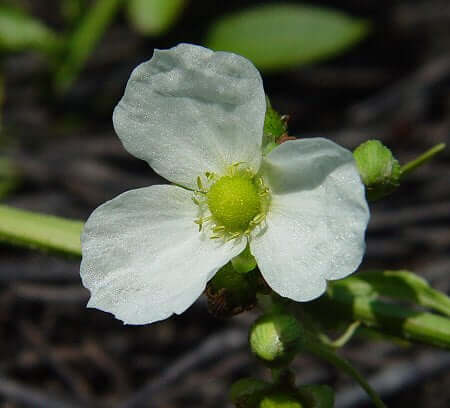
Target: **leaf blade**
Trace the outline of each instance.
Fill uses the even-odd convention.
[[[9,52],[17,52],[30,49],[47,53],[53,53],[59,50],[62,44],[61,40],[57,34],[38,20],[27,14],[18,8],[0,5],[0,51]]]
[[[336,55],[345,50],[366,36],[369,30],[369,25],[365,20],[352,18],[342,13],[329,9],[311,6],[286,4],[284,5],[269,5],[252,8],[231,16],[225,17],[212,26],[207,36],[206,45],[211,49],[233,52],[245,56],[255,63],[258,68],[269,71],[274,71],[295,66],[306,64]]]
[[[145,35],[157,35],[166,32],[177,19],[186,5],[187,0],[129,0],[127,9],[129,18],[136,30]]]
[[[73,32],[68,40],[68,53],[65,59],[58,68],[55,74],[54,82],[54,86],[57,91],[62,92],[66,91],[76,79],[91,54],[123,4],[123,0],[97,0],[91,7],[83,17],[78,25]]]

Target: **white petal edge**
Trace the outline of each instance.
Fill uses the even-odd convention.
[[[168,50],[155,50],[152,59],[140,65],[132,72],[123,97],[115,109],[113,116],[114,127],[124,146],[134,156],[147,161],[155,171],[173,183],[190,188],[196,188],[196,178],[208,171],[222,174],[230,164],[244,161],[253,172],[259,170],[263,129],[266,104],[262,81],[259,73],[250,61],[235,54],[224,52],[214,52],[203,47],[187,44],[180,44]]]
[[[365,232],[369,218],[369,212],[362,183],[351,152],[326,139],[316,138],[287,141],[271,152],[262,164],[261,171],[272,192],[272,200],[265,227],[250,240],[250,248],[264,277],[273,290],[282,296],[298,301],[308,301],[319,297],[326,289],[326,280],[340,279],[354,272],[360,264],[365,251]]]
[[[81,274],[83,285],[91,291],[91,296],[88,306],[112,313],[126,324],[145,324],[165,319],[174,313],[179,314],[186,310],[202,293],[208,280],[225,264],[244,249],[247,243],[243,240],[224,243],[211,240],[205,232],[199,232],[194,220],[197,215],[197,207],[192,201],[192,193],[177,186],[162,185],[128,191],[98,207],[92,214],[86,223],[82,238],[82,253]]]

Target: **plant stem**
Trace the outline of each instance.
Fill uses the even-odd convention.
[[[318,357],[322,358],[353,377],[368,394],[377,408],[386,408],[386,406],[378,395],[358,371],[346,360],[338,355],[329,347],[314,339],[305,338],[301,343],[300,347],[310,352]]]
[[[50,252],[70,256],[81,257],[80,236],[83,226],[83,222],[74,220],[17,209],[0,204],[0,242],[5,242],[13,245],[24,246],[33,249],[39,249]]]
[[[424,164],[432,158],[437,154],[445,149],[446,145],[443,143],[441,143],[428,150],[421,155],[415,159],[407,163],[401,167],[401,175],[402,177],[407,174]]]

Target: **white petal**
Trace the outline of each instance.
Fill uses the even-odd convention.
[[[245,248],[245,240],[228,242],[224,244],[211,240],[205,232],[198,233],[198,226],[194,223],[197,213],[197,206],[191,201],[192,193],[176,186],[153,186],[127,192],[97,208],[87,221],[82,238],[82,254],[81,274],[84,285],[91,291],[91,298],[88,305],[114,314],[118,318],[129,324],[142,324],[154,322],[168,317],[173,313],[180,314],[200,296],[207,282],[221,267]]]
[[[261,171],[272,192],[272,203],[266,220],[267,224],[265,229],[253,237],[250,243],[251,250],[266,281],[279,294],[297,301],[309,301],[319,296],[326,290],[326,281],[342,278],[354,272],[361,262],[365,249],[364,235],[369,218],[369,212],[362,183],[351,152],[326,139],[317,138],[289,141],[284,143],[270,153],[263,163]]]
[[[233,162],[246,162],[254,171],[258,170],[261,158],[260,150],[265,112],[265,96],[260,75],[252,63],[240,56],[224,52],[215,52],[199,46],[181,44],[169,50],[156,50],[151,60],[140,65],[133,71],[122,99],[114,111],[113,120],[116,131],[125,147],[134,156],[146,160],[155,171],[172,182],[193,189],[197,176],[207,171],[221,174]]]

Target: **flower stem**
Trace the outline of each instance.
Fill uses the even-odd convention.
[[[318,357],[323,358],[355,379],[367,393],[377,408],[386,408],[386,406],[378,395],[357,370],[346,360],[335,353],[331,348],[312,339],[305,338],[300,346]]]
[[[445,149],[446,145],[443,143],[441,143],[428,150],[421,155],[415,159],[407,163],[401,167],[401,173],[402,177],[407,174],[414,170],[427,162],[437,154]]]

